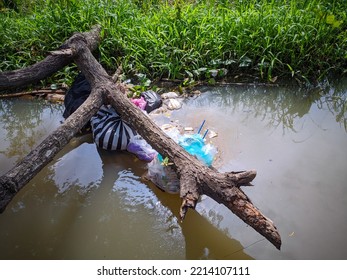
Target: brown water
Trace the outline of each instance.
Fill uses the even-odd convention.
[[[233,87],[202,89],[203,95],[186,100],[182,109],[163,119],[177,121],[183,125],[198,128],[203,120],[207,120],[204,127],[219,134],[212,141],[220,151],[216,165],[221,171],[225,171],[255,168],[259,172],[252,187],[242,188],[258,208],[276,224],[282,237],[282,250],[278,251],[266,240],[225,208],[204,196],[197,207],[197,211],[189,211],[184,223],[180,223],[177,218],[180,204],[179,196],[165,193],[140,178],[146,170],[146,165],[130,154],[102,152],[96,149],[90,135],[76,138],[19,193],[0,217],[0,259],[252,259],[347,259],[347,246],[344,241],[347,230],[347,155],[346,114],[347,80],[335,85],[327,85],[323,91],[306,91],[293,88]],[[62,122],[62,106],[33,100],[2,100],[0,104],[0,174],[4,173]]]

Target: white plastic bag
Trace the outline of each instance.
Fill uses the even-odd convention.
[[[174,170],[171,166],[163,166],[159,159],[157,155],[148,165],[148,173],[146,177],[151,181],[158,187],[166,192],[170,193],[175,194],[179,193],[180,187],[179,179],[178,178]]]

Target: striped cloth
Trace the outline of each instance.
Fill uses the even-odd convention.
[[[108,105],[103,105],[99,110],[96,115],[91,118],[91,122],[94,141],[98,147],[107,150],[126,150],[129,142],[130,138],[138,133],[128,124],[122,120],[120,116],[112,106]]]

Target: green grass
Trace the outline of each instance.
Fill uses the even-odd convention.
[[[121,63],[126,76],[132,76],[139,73],[144,74],[151,79],[162,78],[195,80],[200,79],[215,79],[226,76],[231,77],[244,73],[251,74],[262,80],[274,81],[276,77],[291,77],[311,81],[323,78],[331,72],[339,74],[346,73],[347,59],[347,0],[331,1],[323,0],[301,1],[277,0],[209,1],[205,0],[195,1],[157,1],[94,0],[78,1],[74,0],[37,1],[18,1],[18,12],[3,9],[0,15],[0,70],[5,71],[24,67],[42,59],[51,50],[55,49],[75,31],[81,32],[89,30],[93,24],[101,24],[103,39],[99,48],[103,65],[111,74]],[[70,81],[77,70],[72,66],[65,69],[54,77],[59,82]]]

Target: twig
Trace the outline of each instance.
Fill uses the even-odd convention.
[[[0,94],[0,98],[7,98],[18,97],[28,95],[43,95],[55,93],[53,94],[59,94],[64,95],[66,92],[66,90],[60,89],[56,90],[48,89],[40,89],[42,90],[37,90],[20,92],[14,93],[4,94]]]

